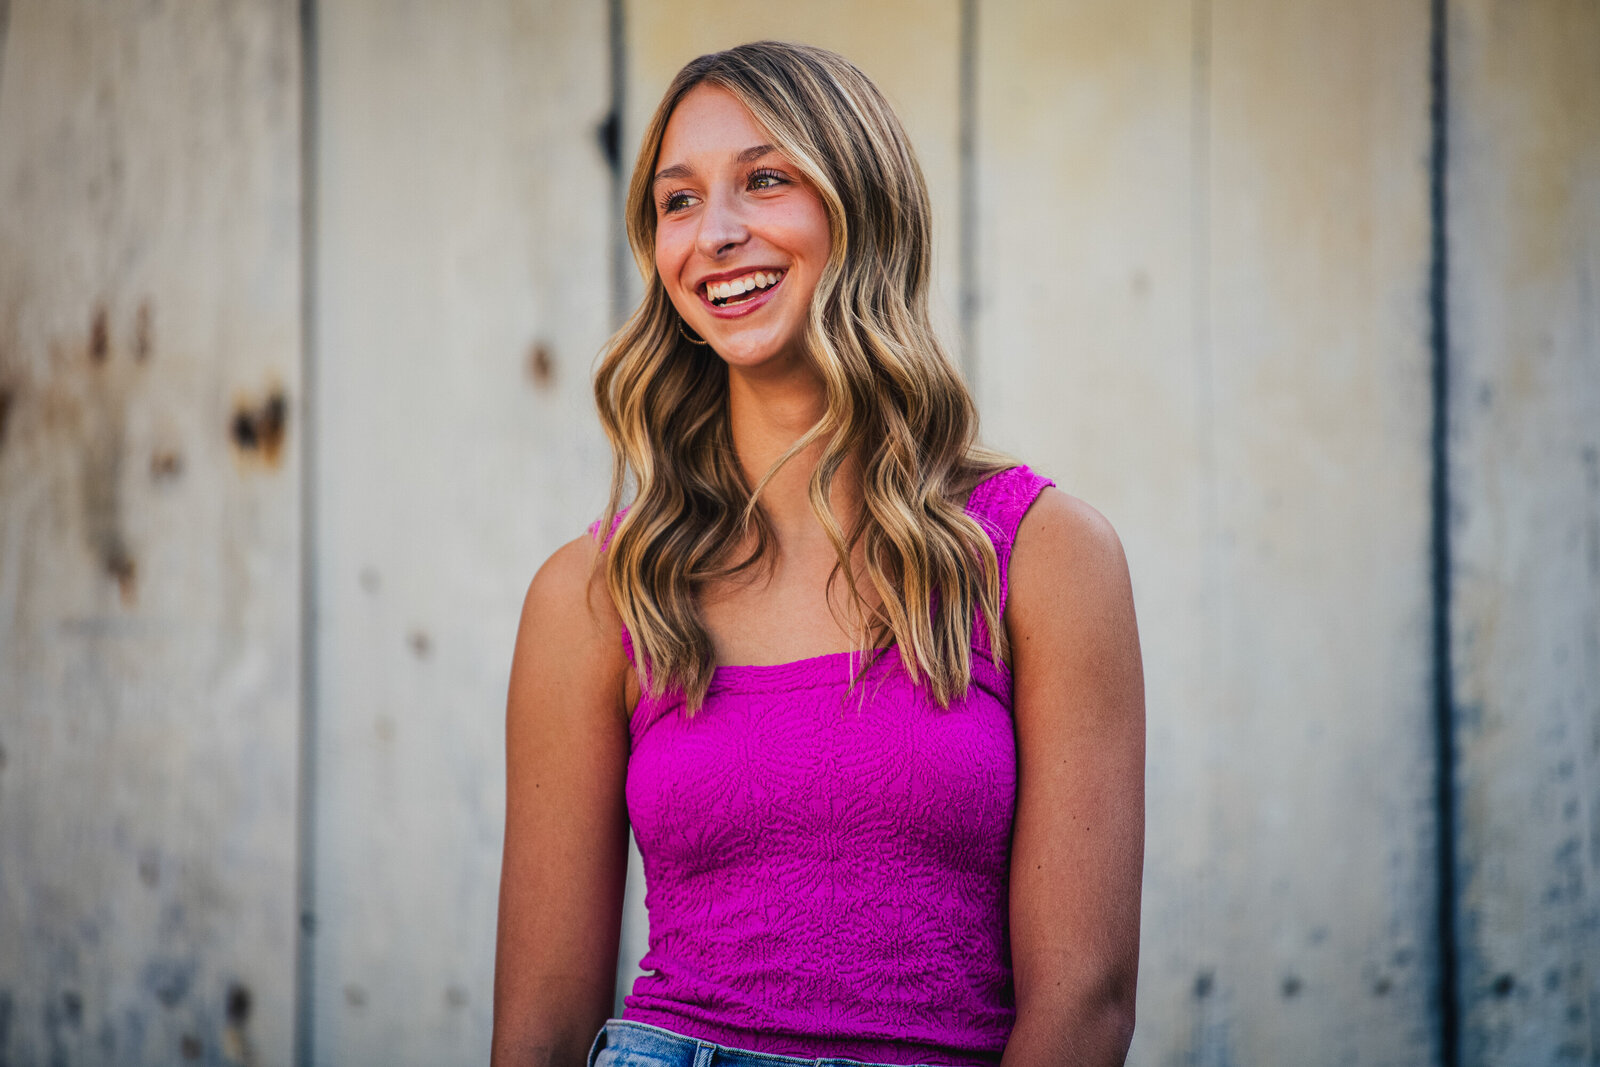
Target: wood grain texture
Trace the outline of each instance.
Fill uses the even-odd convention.
[[[608,173],[596,132],[609,107],[605,6],[517,0],[397,5],[376,0],[319,7],[318,254],[315,328],[317,621],[315,861],[316,901],[314,1060],[317,1064],[486,1062],[489,1045],[496,903],[503,825],[505,684],[523,595],[537,565],[594,519],[604,505],[608,458],[590,398],[590,367],[608,333]]]
[[[300,599],[300,55],[294,3],[109,5],[63,0],[9,3],[0,64],[0,1020],[0,1061],[20,1064],[283,1063],[292,1055]]]
[[[984,4],[979,32],[979,383],[989,437],[1102,509],[1121,531],[1131,560],[1145,651],[1150,737],[1145,913],[1139,1020],[1131,1061],[1139,1064],[1426,1063],[1434,1061],[1431,758],[1427,670],[1427,352],[1423,289],[1427,259],[1427,18],[1424,4],[1152,3]]]
[[[1450,449],[1453,576],[1452,627],[1458,724],[1460,941],[1464,1064],[1600,1064],[1600,5],[1586,2],[1458,0],[1449,4]]]

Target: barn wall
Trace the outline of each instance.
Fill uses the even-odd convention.
[[[397,5],[376,0],[322,5],[318,12],[317,241],[314,331],[316,627],[314,860],[316,924],[309,1006],[314,1064],[486,1063],[491,1019],[493,955],[504,801],[503,730],[507,675],[524,590],[541,561],[581,532],[603,508],[608,458],[589,396],[590,366],[608,332],[608,172],[596,133],[610,106],[604,5],[504,2]]]
[[[1425,295],[1428,242],[1426,4],[1152,3],[984,4],[980,27],[978,380],[990,436],[1104,511],[1125,538],[1141,621],[1150,726],[1144,944],[1135,1063],[1427,1063],[1435,1060],[1432,757],[1428,675],[1428,358]]]
[[[988,438],[1100,508],[1122,533],[1133,571],[1149,691],[1148,833],[1137,1064],[1441,1064],[1600,1063],[1600,208],[1600,9],[1590,0],[1306,3],[1293,0],[947,0],[888,4],[510,0],[95,4],[85,0],[0,0],[0,1063],[480,1063],[487,1057],[503,794],[502,707],[521,595],[535,568],[603,507],[607,457],[588,391],[594,355],[639,290],[619,237],[603,132],[619,87],[621,172],[663,87],[687,58],[746,39],[799,38],[841,50],[881,83],[911,131],[935,201],[937,323],[972,375]],[[635,866],[619,966],[619,1000],[644,949],[643,885]],[[1445,126],[1430,126],[1434,9],[1445,13]],[[1442,324],[1428,302],[1440,236],[1445,257]],[[1451,702],[1435,720],[1442,652]]]
[[[297,757],[300,696],[300,153],[300,46],[292,3],[112,5],[66,0],[0,6],[0,538],[0,1061],[17,1064],[286,1063],[292,1055]]]
[[[1458,753],[1458,919],[1464,1064],[1600,1064],[1600,4],[1579,2],[1506,3],[1495,0],[1454,0],[1449,11],[1448,321],[1450,529],[1453,583],[1450,612]]]

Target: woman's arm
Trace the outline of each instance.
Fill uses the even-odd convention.
[[[507,709],[507,805],[497,944],[492,1062],[497,1067],[581,1065],[596,1032],[612,1010],[626,864],[627,819],[623,792],[629,748],[627,713],[631,672],[621,646],[617,617],[592,564],[597,547],[586,536],[564,546],[538,571],[527,592],[512,666]]]
[[[1018,1018],[1002,1062],[1006,1066],[1123,1064],[1133,1032],[1143,853],[1144,717],[1142,670],[1130,580],[1120,541],[1107,521],[1086,503],[1047,488],[1022,520],[1009,570],[1010,591],[1005,620],[1012,649],[1018,784],[1010,886],[1010,921]]]

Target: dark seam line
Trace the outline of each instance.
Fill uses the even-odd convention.
[[[1447,153],[1448,89],[1446,0],[1430,0],[1430,191],[1430,256],[1428,290],[1431,361],[1431,477],[1430,490],[1433,710],[1435,741],[1435,798],[1437,821],[1436,891],[1437,901],[1439,1046],[1441,1067],[1460,1067],[1460,983],[1457,936],[1457,833],[1456,752],[1451,633],[1451,571],[1449,455],[1449,387]]]
[[[977,0],[962,0],[960,14],[958,125],[959,213],[959,294],[960,366],[970,392],[977,395],[977,339],[976,334],[978,306],[977,193],[977,43],[978,23]]]
[[[3,75],[5,64],[5,58],[9,37],[10,16],[11,0],[0,0],[0,86],[3,86]]]
[[[301,53],[300,163],[301,229],[300,415],[301,419],[300,637],[301,671],[297,832],[296,945],[294,981],[294,1062],[307,1067],[314,1062],[315,956],[316,913],[315,884],[316,835],[317,641],[316,599],[318,578],[316,546],[315,379],[315,352],[317,196],[317,129],[319,97],[316,0],[301,0],[298,6]]]
[[[626,53],[624,0],[609,0],[607,13],[610,107],[608,119],[608,159],[611,174],[610,201],[608,207],[612,328],[618,328],[627,316],[626,300],[628,287],[626,272],[632,261],[626,230],[626,200],[628,185],[624,154],[626,122]]]

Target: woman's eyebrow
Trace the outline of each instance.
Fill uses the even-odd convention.
[[[686,164],[679,163],[666,167],[657,172],[652,181],[653,185],[663,181],[689,178],[694,174],[693,169]],[[751,162],[775,151],[775,147],[770,144],[762,144],[742,150],[735,158],[736,162],[741,164]]]
[[[675,164],[662,169],[655,175],[652,184],[658,184],[664,181],[687,178],[693,175],[693,170],[687,164]]]

